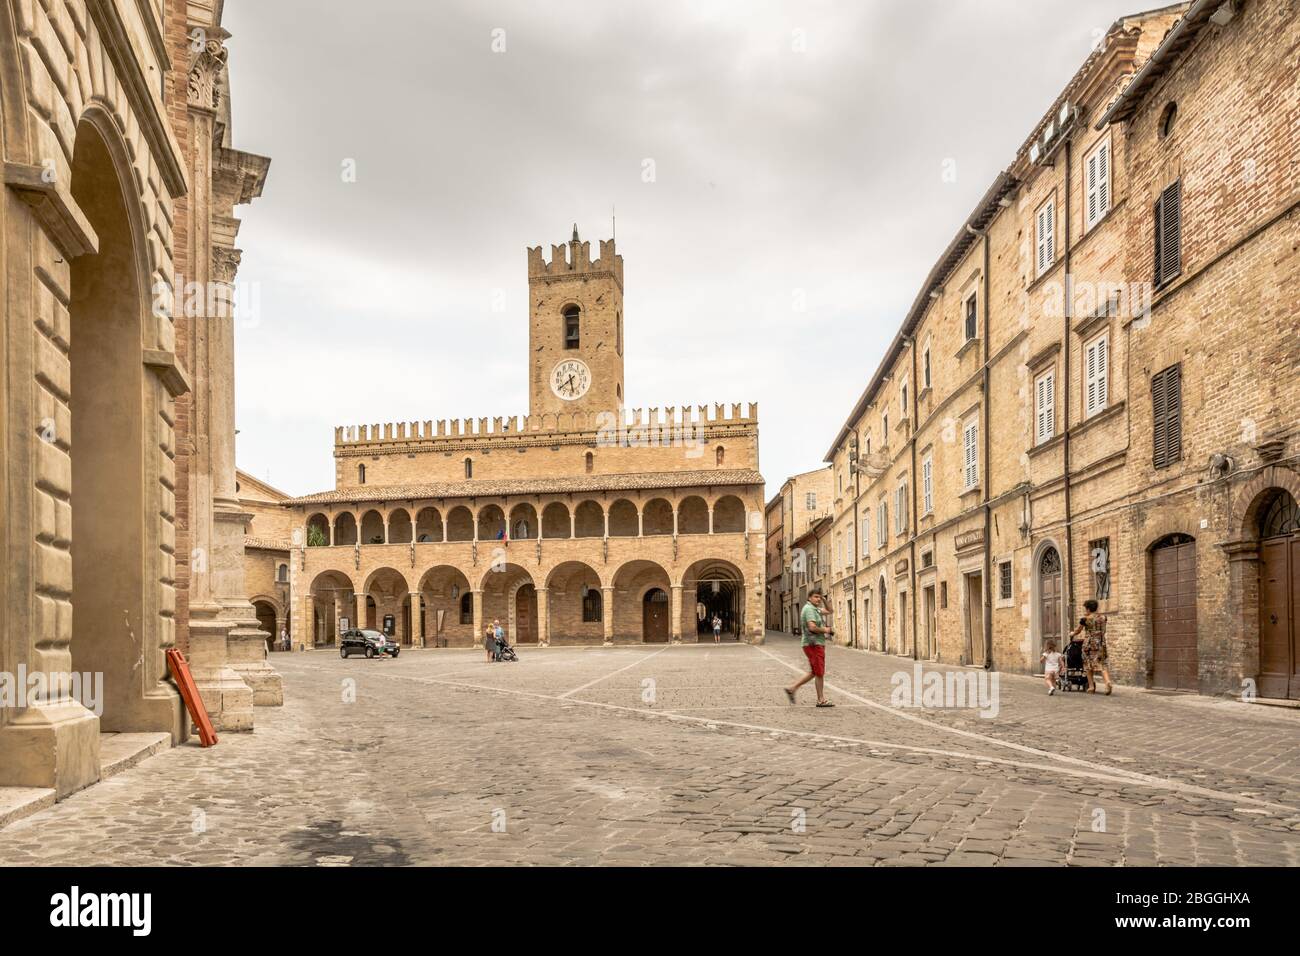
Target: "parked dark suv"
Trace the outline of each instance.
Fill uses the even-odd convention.
[[[387,654],[395,659],[401,650],[399,645],[380,631],[368,629],[354,629],[346,631],[341,637],[339,644],[340,656],[345,659],[355,654],[363,654],[367,659]]]

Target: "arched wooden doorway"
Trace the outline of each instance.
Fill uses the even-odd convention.
[[[1300,510],[1294,497],[1285,490],[1279,489],[1260,510],[1259,527],[1260,544],[1259,585],[1260,666],[1256,690],[1261,697],[1300,699],[1300,555]]]
[[[279,650],[278,640],[279,636],[277,625],[277,613],[275,607],[270,602],[258,600],[253,603],[259,629],[267,635],[265,639],[268,651]]]
[[[1161,539],[1151,550],[1150,612],[1152,631],[1152,687],[1191,691],[1199,691],[1199,675],[1197,626],[1196,542],[1189,535],[1173,534]]]
[[[669,625],[670,607],[668,594],[662,588],[650,588],[643,597],[643,642],[648,643],[667,643],[669,639]]]
[[[1061,556],[1055,546],[1049,545],[1041,552],[1037,565],[1038,609],[1039,615],[1038,620],[1040,647],[1044,647],[1048,641],[1053,641],[1059,650],[1064,646],[1063,619],[1063,577]]]

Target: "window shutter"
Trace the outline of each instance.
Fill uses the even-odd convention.
[[[1096,151],[1088,157],[1086,164],[1086,186],[1087,200],[1086,219],[1089,226],[1096,222],[1100,215],[1098,189],[1098,179],[1100,151]]]
[[[1036,239],[1037,267],[1037,274],[1042,274],[1046,268],[1046,206],[1038,212],[1036,226],[1037,230]]]
[[[1165,468],[1168,463],[1167,457],[1168,449],[1167,431],[1168,421],[1167,370],[1157,373],[1152,379],[1153,421],[1153,466],[1157,469]]]
[[[1050,266],[1054,261],[1054,202],[1049,202],[1045,210],[1046,226],[1046,240],[1045,244],[1046,252],[1046,266]]]
[[[978,464],[977,453],[978,427],[977,423],[971,423],[964,432],[964,486],[969,489],[978,483]]]
[[[1045,438],[1049,439],[1054,436],[1054,373],[1050,373],[1046,376],[1045,385]]]
[[[923,502],[924,512],[928,514],[932,511],[932,459],[926,458],[922,464],[923,488]]]
[[[1098,209],[1097,218],[1100,218],[1106,214],[1109,208],[1109,142],[1102,144],[1097,153],[1097,166],[1098,178],[1097,189],[1098,199],[1097,203]]]
[[[1096,344],[1087,347],[1086,354],[1086,414],[1090,415],[1094,413],[1097,407],[1096,380],[1097,369]]]
[[[1097,410],[1102,410],[1107,406],[1108,362],[1108,338],[1104,336],[1096,342],[1097,370],[1096,394],[1097,398]]]
[[[1161,282],[1166,282],[1178,275],[1181,270],[1181,182],[1175,182],[1166,188],[1162,197],[1163,217],[1163,229],[1161,259]]]
[[[1165,371],[1168,379],[1166,386],[1167,414],[1167,465],[1181,459],[1181,365],[1176,365]]]

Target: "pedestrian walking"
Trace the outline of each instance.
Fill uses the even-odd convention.
[[[497,656],[497,644],[495,636],[495,629],[491,624],[484,629],[483,642],[487,657],[487,661],[491,662],[495,660]]]
[[[506,643],[506,639],[505,630],[498,619],[494,619],[493,624],[493,629],[496,651],[496,659],[500,660],[501,656],[501,652]]]
[[[801,645],[809,664],[810,671],[792,686],[783,689],[790,703],[795,704],[797,690],[810,681],[814,681],[817,695],[817,707],[829,708],[835,706],[826,698],[824,689],[825,667],[825,641],[834,636],[834,629],[825,625],[823,614],[823,595],[819,589],[813,589],[801,613],[802,635]]]
[[[1044,675],[1048,688],[1049,697],[1054,694],[1063,664],[1063,655],[1056,650],[1055,641],[1050,640],[1045,643],[1045,648],[1040,658],[1044,666]]]
[[[1106,631],[1107,619],[1105,615],[1098,613],[1098,601],[1090,599],[1083,604],[1087,615],[1079,621],[1084,634],[1084,664],[1088,680],[1088,692],[1096,693],[1095,672],[1100,671],[1106,683],[1106,694],[1111,695],[1113,686],[1108,670],[1108,654],[1106,640]]]
[[[720,636],[723,622],[720,616],[716,612],[712,617],[711,622],[715,645],[716,644],[720,643]]]

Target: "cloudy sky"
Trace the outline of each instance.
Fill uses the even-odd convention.
[[[343,424],[522,414],[527,411],[526,247],[566,241],[575,220],[585,240],[607,239],[616,208],[618,247],[625,260],[626,396],[629,407],[758,401],[762,464],[770,496],[787,475],[818,466],[940,251],[1114,18],[1143,8],[1132,0],[845,0],[838,2],[375,0],[227,0],[235,147],[273,157],[264,197],[240,210],[244,314],[237,332],[239,467],[293,494],[333,487],[332,427]]]

